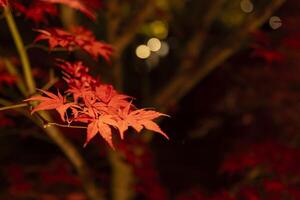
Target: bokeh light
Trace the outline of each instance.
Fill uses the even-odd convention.
[[[159,63],[159,61],[160,59],[158,54],[156,53],[151,53],[151,55],[146,59],[146,63],[148,67],[149,70],[151,70],[156,67]]]
[[[162,57],[164,57],[168,55],[169,51],[170,48],[168,43],[163,41],[162,43],[161,41],[161,47],[157,52],[158,55]]]
[[[160,50],[161,46],[161,41],[157,38],[152,38],[148,40],[147,45],[150,49],[151,51],[155,52]]]
[[[162,21],[158,20],[156,21],[155,21],[150,24],[150,28],[152,32],[152,34],[156,37],[160,39],[165,39],[168,35],[168,31],[167,24]]]
[[[277,16],[272,16],[269,21],[269,24],[271,28],[275,30],[281,27],[282,25],[282,20]]]
[[[136,49],[136,55],[138,58],[145,59],[149,57],[151,53],[150,50],[150,48],[148,46],[144,45],[139,45]]]
[[[254,6],[252,2],[250,1],[252,0],[241,0],[240,5],[242,11],[246,13],[250,13],[254,10]]]

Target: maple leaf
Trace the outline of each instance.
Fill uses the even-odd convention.
[[[9,85],[13,85],[18,80],[16,76],[9,74],[5,72],[0,72],[0,85],[4,83]]]
[[[113,116],[109,115],[103,115],[99,117],[100,118],[94,120],[90,123],[89,124],[87,128],[87,136],[86,141],[84,145],[84,147],[89,143],[92,138],[96,136],[97,133],[99,133],[105,140],[110,146],[110,147],[114,149],[114,146],[112,142],[112,133],[111,126],[116,127],[117,127],[118,124],[117,123],[113,118]]]
[[[96,96],[102,101],[106,103],[110,101],[112,96],[115,92],[112,86],[110,85],[103,85],[105,84],[101,85],[97,87],[96,86],[95,93],[96,91]]]
[[[71,63],[60,60],[59,66],[64,70],[64,80],[68,83],[68,87],[64,94],[69,95],[69,103],[66,102],[66,97],[63,97],[58,91],[58,95],[41,90],[45,96],[35,96],[25,100],[26,101],[41,101],[32,111],[33,113],[39,110],[50,110],[54,109],[59,113],[62,120],[71,119],[68,123],[75,122],[85,123],[87,127],[87,136],[84,145],[85,146],[99,133],[109,145],[112,148],[114,148],[112,140],[112,128],[118,130],[122,139],[124,138],[124,133],[129,127],[133,127],[138,133],[144,128],[161,134],[167,138],[168,137],[153,120],[161,116],[165,116],[167,115],[148,109],[137,109],[132,103],[128,101],[131,97],[117,92],[112,85],[102,84],[99,80],[94,78],[88,74],[88,70],[81,62]],[[67,117],[66,112],[69,108],[69,114]]]
[[[48,42],[50,49],[51,50],[58,46],[66,48],[70,51],[72,51],[74,47],[74,36],[63,30],[58,28],[52,28],[45,30],[40,29],[36,29],[34,30],[40,33],[42,33],[36,37],[34,41],[35,42],[37,42],[41,40],[48,40]]]
[[[96,20],[96,17],[94,11],[91,11],[91,8],[88,8],[84,1],[80,0],[43,0],[41,1],[52,3],[56,3],[63,4],[72,8],[78,10],[84,14],[88,17],[93,20]]]
[[[242,188],[240,192],[239,191],[240,195],[241,196],[249,200],[259,200],[261,199],[258,192],[253,188],[249,186],[247,187]]]
[[[40,33],[35,40],[35,42],[42,40],[48,40],[49,45],[51,50],[56,47],[62,47],[67,49],[71,51],[75,50],[77,46],[78,47],[89,54],[96,60],[101,55],[107,62],[113,51],[112,47],[110,45],[103,42],[97,41],[95,37],[92,32],[82,27],[76,27],[71,30],[71,32],[67,32],[59,28],[50,28],[45,30],[37,29],[36,31]]]
[[[113,95],[108,103],[108,106],[111,107],[118,109],[124,108],[128,106],[130,103],[129,104],[128,99],[133,99],[133,98],[127,95],[121,94],[117,94],[117,93]]]
[[[147,129],[161,134],[168,139],[169,139],[168,137],[160,128],[156,123],[151,120],[153,120],[161,116],[166,116],[168,115],[151,110],[142,109],[138,109],[129,113],[129,116],[136,119],[137,122],[145,128]]]
[[[87,75],[87,74],[89,70],[87,67],[83,66],[82,62],[78,61],[79,62],[72,63],[66,62],[62,60],[58,60],[59,62],[59,67],[65,72],[74,77],[77,78]]]
[[[110,57],[113,51],[113,48],[109,45],[103,42],[97,41],[93,33],[90,31],[84,28],[79,26],[80,27],[75,27],[71,30],[72,32],[76,37],[76,41],[77,45],[88,53],[95,59],[96,59],[100,56],[101,56],[107,61],[109,61],[109,57]]]
[[[264,188],[267,192],[284,192],[282,191],[286,190],[285,186],[282,182],[274,180],[266,180],[263,182]]]
[[[24,15],[25,15],[26,18],[32,20],[37,24],[42,23],[48,23],[48,21],[45,15],[56,16],[58,15],[58,12],[55,6],[55,5],[48,3],[40,1],[34,1],[27,7],[26,7],[21,4],[17,2],[13,2],[13,7],[15,8]]]
[[[89,53],[94,59],[96,59],[100,56],[101,56],[107,61],[109,61],[110,55],[111,57],[112,51],[113,51],[111,46],[102,42],[96,41],[92,41],[94,42],[86,43],[86,44],[82,46],[82,49]]]
[[[53,93],[42,90],[39,90],[43,93],[49,97],[41,96],[34,96],[23,101],[40,101],[40,103],[33,109],[31,113],[42,110],[52,110],[54,109],[59,113],[62,120],[65,121],[65,115],[68,108],[76,106],[74,103],[65,103],[65,99],[58,91],[58,95],[53,94]]]
[[[102,4],[102,0],[85,0],[85,4],[89,7],[91,8],[98,9],[102,7],[103,5]]]
[[[256,57],[264,59],[268,64],[277,63],[281,63],[284,59],[284,57],[282,53],[278,51],[274,50],[265,49],[261,48],[254,48],[254,50],[252,54],[253,57]]]
[[[133,111],[131,111],[131,104],[128,104],[123,110],[121,114],[122,120],[119,120],[118,125],[118,127],[120,134],[122,140],[124,137],[124,133],[128,128],[130,126],[134,128],[137,132],[139,132],[144,128],[159,133],[168,139],[170,139],[168,137],[153,120],[161,116],[166,116],[168,115],[151,110],[142,109],[138,109]]]
[[[8,5],[8,0],[0,0],[0,7],[4,7]]]
[[[3,127],[15,126],[15,124],[14,120],[7,117],[4,113],[0,113],[0,125],[1,129]]]

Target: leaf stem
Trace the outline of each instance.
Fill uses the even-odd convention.
[[[23,69],[25,80],[29,93],[32,94],[35,92],[35,88],[36,88],[34,79],[32,74],[31,67],[27,53],[18,29],[9,7],[10,6],[6,6],[4,9],[4,15],[9,28],[16,46],[18,52],[20,57]]]

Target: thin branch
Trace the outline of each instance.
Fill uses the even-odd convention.
[[[86,192],[88,197],[92,200],[101,200],[105,198],[102,193],[96,185],[92,178],[89,172],[88,167],[74,145],[63,135],[57,127],[53,126],[51,128],[43,129],[47,134],[63,152],[73,165],[81,178],[82,184]],[[18,52],[20,56],[26,83],[30,94],[34,94],[36,89],[35,83],[33,78],[30,64],[27,53],[22,40],[15,22],[9,7],[5,7],[5,14],[6,20],[11,32],[17,48]],[[49,114],[41,111],[40,113],[43,117],[49,121],[52,121]],[[38,124],[42,129],[44,124],[39,123]],[[36,119],[33,121],[37,123]]]
[[[0,107],[0,111],[9,110],[10,109],[14,109],[19,108],[26,107],[29,105],[27,103],[23,103],[21,104],[17,104],[8,106]]]
[[[140,8],[139,11],[136,16],[132,17],[132,21],[128,22],[130,23],[126,25],[126,29],[123,30],[121,35],[118,37],[116,39],[113,43],[113,45],[116,50],[117,51],[116,54],[121,54],[117,52],[120,52],[123,52],[124,48],[131,42],[136,35],[140,28],[143,24],[153,12],[153,11],[155,7],[155,1],[151,0],[145,0],[144,4],[143,2],[143,7]]]
[[[42,90],[47,90],[51,88],[54,84],[58,82],[59,79],[57,78],[51,78],[53,79],[49,79],[51,80],[45,84],[42,88]]]
[[[67,157],[75,168],[81,178],[82,184],[88,196],[91,200],[100,200],[105,199],[103,194],[101,190],[97,187],[95,183],[91,177],[91,175],[89,172],[89,168],[76,148],[61,132],[56,126],[52,126],[49,128],[44,129],[44,124],[40,123],[38,124],[47,134],[63,152]],[[53,121],[51,117],[47,112],[41,111],[38,113],[47,121]]]
[[[234,33],[230,35],[222,47],[222,48],[217,47],[209,52],[202,64],[201,67],[191,69],[184,72],[179,73],[173,77],[163,89],[156,95],[154,99],[154,103],[158,106],[165,109],[169,106],[170,100],[172,100],[172,103],[176,103],[190,91],[194,86],[202,80],[214,70],[223,63],[230,57],[239,50],[243,41],[244,41],[248,34],[264,23],[272,14],[276,10],[286,1],[284,0],[274,0],[264,9],[259,13],[254,14],[250,16],[246,22]]]
[[[138,32],[141,27],[151,14],[152,14],[155,7],[155,1],[151,0],[145,0],[144,4],[143,2],[143,7],[140,8],[136,15],[137,16],[133,16],[131,21],[126,25],[126,27],[118,37],[115,32],[111,37],[112,37],[112,45],[115,49],[114,58],[113,79],[118,90],[122,90],[123,80],[123,72],[122,68],[123,66],[121,62],[121,56],[124,50],[128,45],[134,38]],[[116,24],[112,24],[109,30],[114,32],[118,31],[115,26],[116,26]],[[121,22],[114,22],[119,24]],[[116,8],[116,5],[112,5],[110,6],[115,6]]]
[[[122,17],[120,12],[122,5],[122,3],[121,3],[116,0],[111,0],[106,3],[106,9],[107,27],[107,35],[108,39],[110,42],[115,40],[115,37],[118,31],[119,25],[121,22]]]
[[[134,199],[134,189],[133,191],[135,180],[133,172],[132,167],[131,165],[124,161],[124,156],[119,152],[109,149],[108,152],[108,157],[112,167],[112,170],[113,174],[111,182],[112,194],[112,200],[129,200]]]
[[[4,9],[5,18],[9,28],[12,35],[17,49],[20,57],[23,69],[25,80],[28,89],[30,94],[32,94],[35,92],[35,88],[36,88],[34,79],[32,73],[31,67],[28,56],[18,29],[10,9],[9,6],[5,6]]]
[[[213,0],[209,5],[209,7],[204,15],[204,16],[199,25],[197,25],[198,27],[191,39],[188,42],[185,49],[185,53],[179,65],[179,70],[182,71],[192,68],[197,60],[196,58],[199,56],[203,49],[205,41],[207,37],[209,31],[214,21],[222,7],[222,6],[226,0]]]
[[[24,81],[19,73],[16,68],[9,59],[5,58],[4,57],[4,62],[7,70],[10,74],[16,77],[17,77],[16,84],[21,93],[25,96],[29,96],[28,95],[25,85]]]

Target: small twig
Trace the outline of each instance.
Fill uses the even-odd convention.
[[[58,83],[56,82],[60,79],[56,78],[51,78],[51,80],[42,87],[42,90],[47,90],[51,88],[55,83]]]
[[[26,103],[21,103],[23,104],[18,104],[6,106],[0,108],[0,111],[9,110],[10,109],[14,109],[19,108],[26,107],[29,105]]]
[[[200,24],[197,24],[198,28],[196,28],[196,30],[194,34],[188,42],[185,48],[185,53],[181,60],[181,62],[179,65],[179,70],[182,71],[189,69],[193,67],[197,61],[195,58],[199,57],[204,47],[204,45],[210,29],[222,6],[226,0],[215,0],[210,3],[210,4]]]
[[[48,136],[56,143],[67,157],[73,165],[81,178],[82,184],[88,196],[91,200],[100,200],[105,199],[103,194],[101,190],[96,185],[89,171],[89,167],[83,159],[79,152],[76,148],[61,132],[56,126],[52,126],[51,128],[44,128],[43,124],[37,124],[47,132]],[[43,111],[38,112],[44,119],[48,121],[52,121],[51,116],[47,113]]]
[[[87,127],[85,126],[75,126],[68,124],[62,124],[51,122],[46,122],[48,123],[44,124],[44,128],[47,128],[51,126],[55,126],[69,128],[83,129],[87,129]]]
[[[153,11],[155,7],[155,1],[151,0],[145,0],[147,1],[143,3],[143,7],[139,9],[139,11],[135,16],[131,18],[132,20],[126,25],[126,29],[123,30],[120,36],[119,35],[113,43],[113,46],[118,52],[116,52],[116,54],[120,54],[122,53],[117,53],[119,52],[123,52],[124,48],[131,42],[136,35],[141,26],[148,18],[153,12]]]

